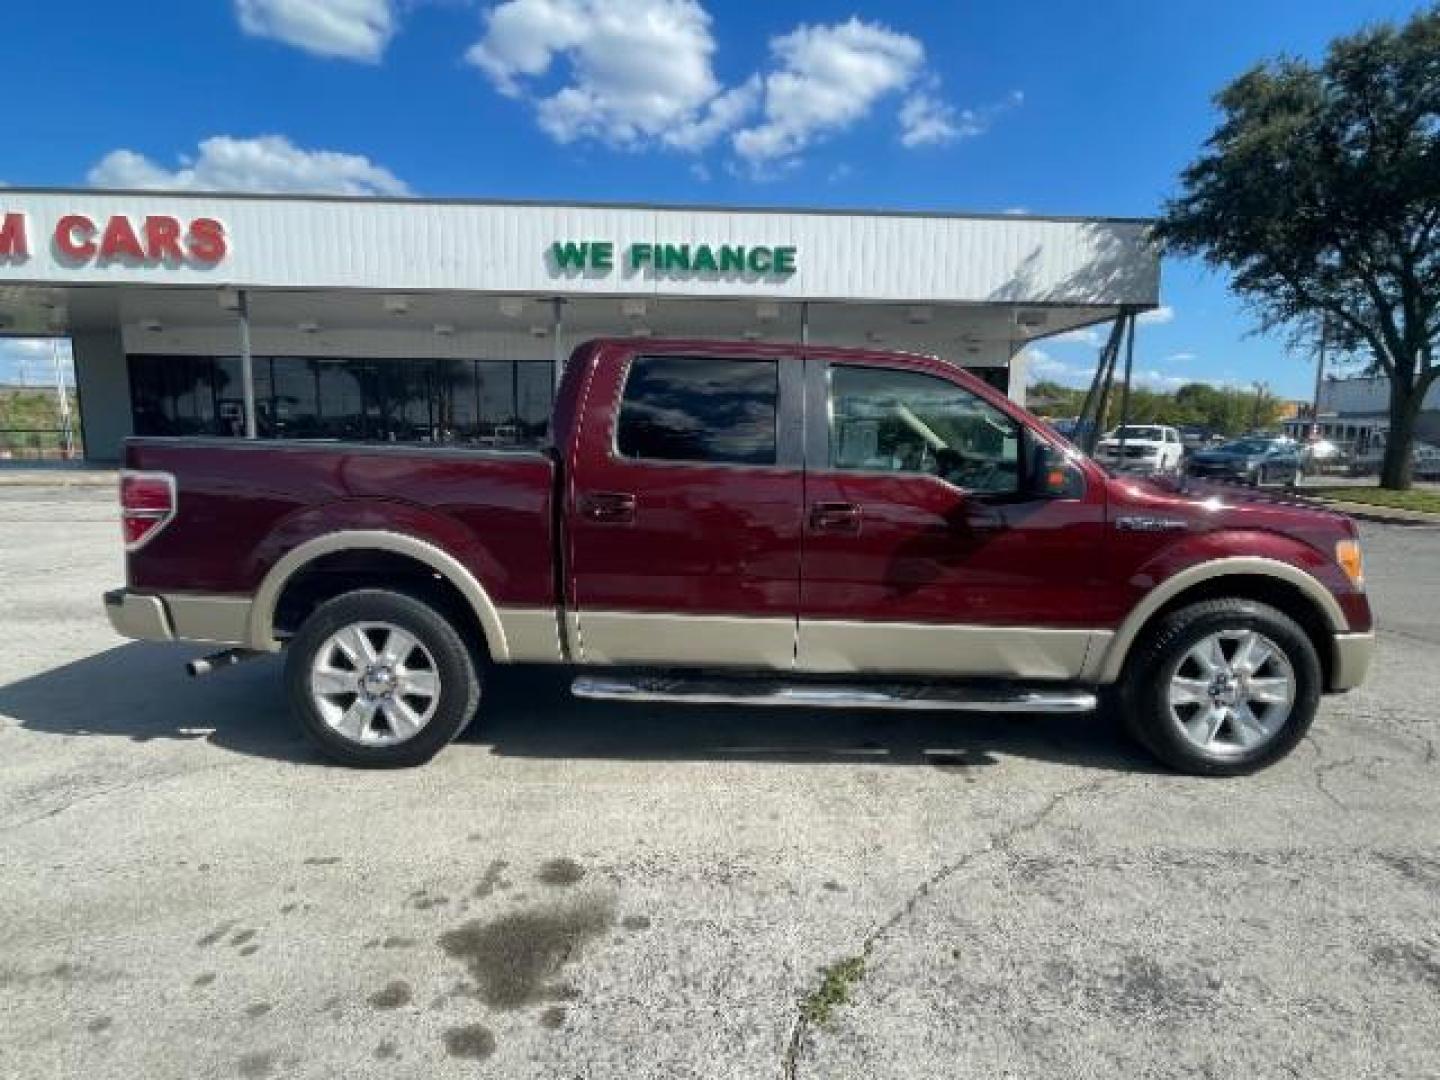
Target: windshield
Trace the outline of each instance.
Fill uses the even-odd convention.
[[[1248,455],[1265,453],[1270,450],[1272,445],[1269,441],[1256,439],[1241,439],[1224,444],[1220,449],[1227,452]]]
[[[1163,433],[1161,427],[1151,426],[1139,426],[1131,425],[1117,428],[1106,438],[1116,440],[1124,439],[1128,440],[1163,441]]]

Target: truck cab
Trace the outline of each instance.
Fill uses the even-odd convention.
[[[1363,679],[1374,641],[1355,530],[1348,519],[1299,505],[1112,474],[985,384],[935,357],[802,345],[602,339],[575,350],[558,391],[548,446],[516,453],[461,446],[402,447],[275,440],[132,440],[121,490],[130,550],[127,587],[106,597],[116,629],[136,637],[220,641],[226,660],[284,649],[291,700],[303,726],[330,755],[353,764],[416,764],[434,754],[471,721],[489,665],[527,660],[565,667],[581,697],[826,706],[1085,712],[1114,707],[1144,744],[1174,767],[1205,774],[1248,772],[1284,755],[1308,729],[1322,692],[1346,690]]]

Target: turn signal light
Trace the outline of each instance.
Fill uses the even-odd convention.
[[[1364,584],[1363,565],[1363,559],[1359,542],[1352,540],[1342,540],[1336,544],[1336,558],[1342,569],[1357,588],[1363,588]]]
[[[122,530],[126,551],[135,551],[159,533],[175,517],[177,505],[175,480],[172,474],[157,472],[139,472],[127,470],[120,474],[120,497]]]

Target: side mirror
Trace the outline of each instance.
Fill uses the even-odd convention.
[[[1077,499],[1083,497],[1086,487],[1084,473],[1063,452],[1032,436],[1030,483],[1032,493],[1040,497],[1055,499]]]

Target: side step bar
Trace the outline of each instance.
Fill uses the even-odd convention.
[[[1097,696],[1092,692],[1072,689],[1042,690],[1010,686],[980,687],[927,683],[850,685],[766,680],[686,679],[657,676],[632,678],[583,676],[574,679],[571,694],[582,699],[722,705],[795,706],[817,708],[844,708],[867,707],[910,710],[952,710],[1003,713],[1089,713],[1097,708]]]

